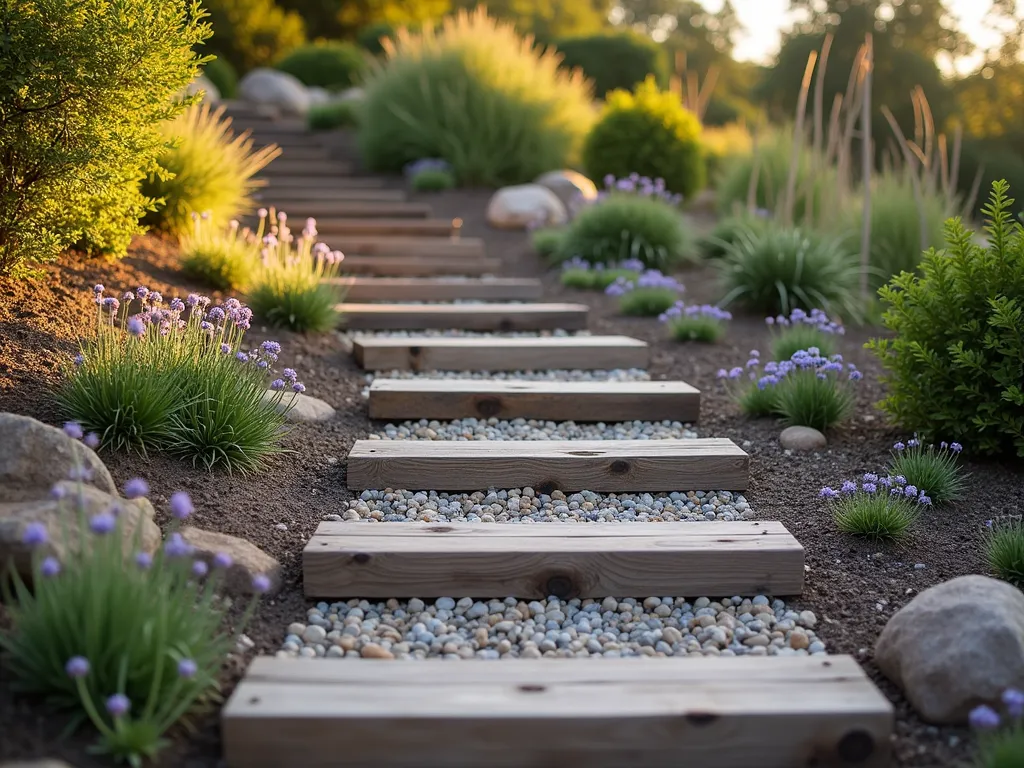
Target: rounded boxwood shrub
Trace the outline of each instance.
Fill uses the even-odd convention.
[[[217,88],[222,99],[232,99],[236,96],[238,80],[237,73],[232,65],[225,59],[218,57],[206,63],[203,69],[203,73]]]
[[[395,36],[395,30],[394,26],[386,22],[379,22],[368,25],[357,32],[356,37],[356,43],[361,47],[376,57],[384,53],[384,48],[382,44],[382,40],[387,39],[393,39]]]
[[[919,431],[925,438],[959,442],[975,453],[992,455],[1012,453],[1024,457],[1024,306],[1024,228],[1012,219],[1013,200],[1007,197],[1008,185],[1003,181],[994,183],[990,201],[986,207],[988,247],[978,246],[958,218],[947,223],[945,250],[928,249],[921,261],[918,274],[902,273],[878,291],[887,308],[882,322],[895,335],[868,342],[885,367],[888,396],[881,404],[895,422],[909,431]]]
[[[636,173],[653,178],[662,178],[670,191],[685,196],[693,195],[704,185],[706,174],[701,137],[701,126],[697,117],[682,106],[674,94],[659,89],[654,79],[649,77],[633,92],[618,90],[608,94],[605,110],[586,138],[583,150],[583,161],[590,178],[603,178],[610,175],[620,178]]]
[[[307,115],[307,126],[312,131],[328,131],[348,127],[353,127],[359,124],[359,113],[361,106],[361,101],[357,99],[350,99],[341,101],[335,101],[324,104],[312,105]]]
[[[591,264],[613,265],[628,260],[637,260],[648,268],[666,270],[695,256],[695,240],[689,225],[677,209],[659,198],[623,193],[610,193],[598,202],[581,210],[559,239],[552,257],[560,262],[576,258]]]
[[[448,18],[439,32],[399,33],[392,54],[364,81],[365,97],[358,142],[365,162],[374,171],[398,172],[408,163],[426,156],[447,160],[461,184],[495,186],[528,182],[547,171],[572,165],[592,120],[592,95],[583,75],[561,71],[556,54],[536,51],[509,24],[496,22],[481,9]]]
[[[631,90],[652,75],[660,86],[666,86],[669,78],[669,68],[665,50],[650,37],[627,31],[621,32],[566,38],[555,41],[556,50],[562,55],[562,66],[566,68],[579,68],[594,84],[595,97],[602,98],[609,92],[618,89]]]
[[[315,86],[333,90],[341,90],[359,84],[367,67],[367,60],[364,52],[356,46],[348,43],[331,41],[308,44],[294,49],[276,64],[274,68],[292,75],[307,86]]]

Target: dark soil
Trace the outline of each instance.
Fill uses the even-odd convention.
[[[584,302],[592,306],[591,332],[632,335],[652,343],[651,373],[654,379],[683,379],[703,390],[700,434],[731,438],[751,453],[751,484],[747,496],[760,518],[781,520],[806,548],[808,569],[804,594],[791,602],[818,614],[820,635],[832,653],[854,654],[897,708],[896,766],[951,766],[968,756],[969,736],[965,729],[926,727],[871,662],[872,646],[889,617],[921,590],[959,575],[987,572],[981,549],[983,521],[1024,512],[1024,484],[1016,467],[969,463],[971,486],[969,501],[930,509],[909,540],[896,547],[867,543],[837,532],[817,497],[818,489],[881,467],[897,434],[872,405],[882,397],[878,365],[861,345],[876,330],[849,329],[840,350],[864,371],[856,419],[830,437],[830,448],[822,454],[787,454],[776,441],[781,427],[771,420],[752,421],[742,417],[715,378],[716,370],[744,364],[750,349],[767,349],[767,334],[761,317],[736,317],[720,345],[671,343],[656,320],[618,318],[612,300],[598,294],[564,290],[551,273],[545,277],[548,297]],[[260,654],[276,652],[288,623],[304,615],[299,553],[325,514],[339,513],[351,495],[345,488],[345,457],[352,443],[371,429],[360,394],[363,378],[335,334],[311,340],[254,326],[249,339],[277,338],[284,347],[281,363],[297,369],[309,392],[338,408],[338,418],[323,424],[297,426],[284,441],[291,453],[271,461],[266,471],[255,477],[211,475],[186,463],[158,456],[103,456],[119,485],[137,474],[150,480],[154,505],[161,510],[172,492],[186,489],[196,502],[196,526],[248,538],[278,559],[285,569],[284,589],[275,599],[266,601],[247,631]],[[76,352],[76,337],[92,321],[91,287],[97,282],[119,291],[143,284],[169,297],[200,289],[177,273],[174,246],[151,235],[137,240],[128,259],[108,262],[70,255],[46,269],[46,278],[26,283],[0,279],[0,409],[60,423],[51,395],[62,368]],[[65,723],[32,703],[14,699],[0,675],[0,760],[60,756],[76,766],[103,765],[84,753],[84,740],[55,741]],[[490,192],[466,190],[410,197],[432,203],[436,217],[462,217],[464,235],[486,237],[489,254],[502,257],[507,275],[536,275],[542,268],[522,232],[499,232],[486,227],[484,213]],[[197,733],[179,736],[159,764],[168,766],[215,766],[221,762],[216,714],[197,720]],[[691,300],[714,300],[714,271],[707,266],[681,274]],[[225,693],[229,693],[242,668],[225,673]]]

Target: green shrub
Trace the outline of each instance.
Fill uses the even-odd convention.
[[[934,445],[925,445],[915,437],[904,443],[900,441],[894,444],[892,458],[888,467],[890,475],[904,477],[909,484],[926,493],[936,504],[961,499],[966,489],[965,476],[957,460],[962,448],[958,443],[947,444],[943,441],[937,451]]]
[[[740,232],[751,230],[756,232],[771,226],[770,218],[766,215],[749,214],[745,212],[720,217],[711,232],[699,240],[699,246],[702,254],[708,258],[719,258],[723,256],[730,245],[737,241]]]
[[[336,304],[341,300],[338,288],[329,282],[337,278],[343,257],[340,252],[333,252],[323,243],[314,244],[316,235],[315,220],[309,218],[299,239],[293,242],[279,235],[264,241],[266,254],[257,273],[249,296],[251,305],[258,316],[275,326],[301,332],[324,332],[334,329],[339,319]],[[266,222],[265,211],[261,210],[261,228],[272,226],[274,213],[270,212],[271,222]],[[286,228],[286,215],[282,213],[276,215],[279,229]]]
[[[365,53],[353,44],[334,41],[322,41],[304,45],[294,49],[277,62],[274,68],[292,75],[307,86],[316,86],[332,90],[342,90],[359,84],[368,64]]]
[[[655,317],[662,314],[674,305],[678,298],[678,293],[672,289],[652,287],[650,288],[637,288],[622,295],[619,302],[619,310],[622,315],[640,317]]]
[[[776,411],[788,426],[803,426],[813,428],[823,432],[848,420],[855,410],[855,399],[850,383],[856,370],[846,374],[841,363],[820,363],[812,365],[802,364],[811,357],[805,351],[803,359],[798,352],[791,359],[798,364],[786,373],[775,385]]]
[[[240,349],[253,312],[232,298],[206,312],[210,300],[193,294],[184,302],[175,298],[165,307],[162,296],[143,287],[121,298],[103,297],[103,286],[97,286],[96,298],[100,306],[95,332],[83,341],[75,367],[68,369],[57,396],[65,414],[96,434],[104,448],[155,448],[190,458],[210,469],[219,465],[246,473],[260,469],[267,457],[279,451],[288,403],[283,403],[285,380],[278,380],[273,397],[267,397],[267,383],[281,346],[269,340],[247,353]],[[305,389],[287,368],[284,375],[296,393]],[[131,303],[138,302],[141,312],[129,316]],[[140,380],[146,382],[142,391],[134,388]]]
[[[274,144],[254,151],[252,141],[247,134],[234,135],[230,132],[231,118],[223,118],[224,106],[212,110],[208,104],[192,106],[177,119],[160,127],[166,138],[174,144],[160,155],[159,163],[163,173],[151,175],[143,185],[144,193],[164,201],[145,219],[152,226],[183,236],[192,227],[192,213],[208,213],[215,222],[226,222],[251,206],[250,194],[259,186],[253,177],[281,152]]]
[[[594,264],[610,265],[632,259],[637,260],[647,267],[666,270],[695,257],[695,245],[691,228],[677,209],[656,197],[647,197],[623,193],[612,193],[595,203],[581,210],[565,231],[557,250],[551,257],[560,262],[575,258]]]
[[[586,138],[583,150],[583,162],[590,178],[603,178],[609,174],[621,179],[635,173],[653,178],[662,178],[669,191],[688,197],[699,191],[705,182],[706,173],[701,140],[701,127],[698,118],[683,107],[677,96],[670,92],[660,90],[651,77],[631,92],[615,91],[608,95],[604,111]]]
[[[715,377],[724,382],[729,393],[744,414],[752,418],[758,418],[770,416],[776,412],[776,393],[773,385],[778,381],[779,364],[775,362],[766,363],[762,372],[759,350],[751,350],[749,359],[743,367],[738,366],[729,370],[719,369]]]
[[[667,325],[670,337],[679,342],[689,342],[716,343],[726,332],[725,323],[732,318],[730,313],[712,305],[693,305],[687,306],[680,300],[665,312],[659,319]]]
[[[165,545],[153,555],[139,549],[141,538],[123,531],[125,517],[106,510],[88,518],[85,507],[73,501],[86,489],[67,482],[55,486],[64,519],[78,523],[50,533],[39,521],[27,524],[23,541],[34,549],[31,589],[13,570],[3,589],[11,626],[0,637],[0,646],[5,652],[5,668],[17,692],[44,697],[55,707],[73,713],[76,722],[89,721],[98,732],[97,751],[136,766],[153,759],[169,743],[162,736],[198,706],[219,701],[219,678],[225,656],[233,650],[235,633],[247,624],[258,598],[254,596],[241,617],[234,617],[234,632],[227,624],[227,603],[218,599],[218,588],[232,560],[225,553],[197,560],[177,529],[193,508],[186,493],[175,493],[169,501],[174,522]],[[136,500],[149,491],[145,482],[137,478],[125,486],[126,495]],[[269,589],[269,579],[261,575],[252,580],[255,595]],[[81,426],[70,422],[64,429],[81,437]],[[58,536],[51,546],[49,536]]]
[[[530,181],[547,171],[572,165],[592,119],[591,93],[583,77],[559,71],[556,55],[534,51],[508,24],[495,22],[481,9],[471,14],[463,12],[446,20],[440,33],[399,34],[394,52],[365,82],[365,106],[359,136],[360,151],[371,170],[398,172],[408,163],[425,157],[442,158],[450,163],[460,184],[495,186]]]
[[[454,188],[456,184],[455,178],[451,172],[443,169],[426,169],[413,175],[410,179],[410,184],[413,190],[420,192],[429,192],[440,191]]]
[[[626,261],[606,268],[603,264],[592,265],[582,259],[574,258],[562,263],[560,280],[563,286],[587,290],[598,290],[605,291],[616,282],[623,281],[635,283],[644,269],[644,265],[638,261]]]
[[[533,231],[531,235],[531,243],[535,251],[543,257],[552,257],[559,251],[566,232],[565,228],[540,228]]]
[[[238,77],[234,68],[227,60],[218,57],[211,60],[203,67],[203,74],[217,87],[222,99],[234,99],[237,93]]]
[[[46,262],[76,242],[92,250],[123,256],[132,235],[139,231],[138,220],[150,202],[139,192],[138,181],[153,169],[165,142],[157,126],[182,110],[174,98],[195,78],[202,59],[192,50],[210,34],[189,0],[140,0],[130,3],[111,3],[100,0],[23,0],[0,5],[4,55],[0,57],[0,145],[3,157],[0,179],[0,274],[32,270],[21,263]]]
[[[326,131],[349,127],[355,127],[359,125],[359,117],[361,104],[359,100],[350,99],[341,101],[336,101],[325,104],[313,105],[307,114],[307,126],[314,131]]]
[[[271,66],[289,51],[305,42],[305,31],[302,18],[296,13],[279,8],[273,0],[204,0],[203,6],[209,14],[214,34],[209,44],[210,50],[232,65],[237,72],[245,73],[255,68]]]
[[[906,496],[892,478],[881,478],[868,474],[860,485],[853,481],[845,481],[840,492],[827,487],[822,489],[819,495],[826,500],[838,528],[843,532],[877,541],[897,540],[903,538],[917,519],[923,506],[927,506],[928,502],[920,497]]]
[[[386,22],[378,22],[367,26],[361,29],[356,35],[356,43],[374,56],[379,56],[384,53],[383,39],[394,39],[396,31],[394,26]]]
[[[652,75],[661,87],[668,86],[669,70],[665,49],[648,36],[628,31],[559,39],[555,43],[556,50],[562,57],[562,66],[568,69],[579,68],[594,84],[594,95],[600,99],[613,90],[631,90]]]
[[[871,278],[876,287],[887,282],[893,276],[904,272],[915,272],[921,258],[921,253],[929,247],[942,245],[944,236],[944,223],[954,212],[948,209],[945,201],[939,192],[930,194],[924,189],[921,193],[927,242],[922,244],[921,216],[910,179],[891,174],[882,174],[871,187],[871,230],[870,263],[876,269]],[[863,203],[860,199],[850,210],[845,218],[845,226],[848,231],[858,232],[863,218]]]
[[[836,337],[845,333],[843,326],[833,321],[820,309],[813,309],[809,314],[798,308],[792,311],[789,316],[767,317],[766,322],[771,332],[772,340],[772,358],[777,361],[790,360],[794,354],[801,350],[815,348],[822,357],[830,358],[838,351]]]
[[[181,240],[180,253],[182,270],[185,275],[217,290],[243,290],[250,285],[260,259],[258,245],[247,237],[247,231],[239,232],[238,222],[233,220],[227,230],[219,228],[210,219],[208,215],[200,216],[193,214],[194,223],[192,233]]]
[[[733,214],[738,208],[747,208],[751,182],[756,171],[755,208],[779,214],[787,188],[793,153],[793,138],[791,130],[771,131],[760,137],[754,152],[724,159],[716,190],[719,208],[723,215]],[[794,221],[807,224],[832,217],[836,185],[836,173],[833,167],[820,167],[810,150],[803,150],[798,158],[793,207]]]
[[[1024,228],[1012,220],[1006,182],[996,182],[987,209],[989,247],[978,246],[958,219],[946,225],[946,251],[931,249],[923,255],[919,275],[902,274],[878,292],[888,306],[882,320],[894,337],[869,341],[887,372],[884,378],[889,395],[880,405],[898,425],[931,438],[938,436],[961,443],[976,453],[991,455],[1014,451],[1024,457],[1024,335],[1020,334],[1024,316]]]
[[[1024,588],[1024,525],[1019,520],[998,524],[987,521],[988,529],[985,542],[986,558],[991,569],[999,578],[1019,588]]]
[[[717,263],[726,293],[723,303],[737,301],[750,308],[768,314],[787,313],[796,308],[820,308],[855,318],[861,315],[862,309],[858,300],[859,265],[857,259],[843,240],[819,235],[803,230],[774,225],[760,230],[742,230],[737,233],[737,240],[728,247],[722,259]]]

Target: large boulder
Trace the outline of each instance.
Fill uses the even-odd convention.
[[[558,196],[546,187],[538,184],[525,184],[502,188],[492,196],[487,209],[487,221],[491,226],[501,229],[525,229],[531,226],[556,226],[566,223],[568,218],[566,208]]]
[[[969,575],[948,581],[923,591],[890,619],[876,643],[875,660],[882,672],[900,687],[924,720],[940,724],[965,722],[972,708],[982,703],[995,703],[1006,688],[1024,688],[1024,593],[1007,583],[980,575]]]
[[[277,560],[248,541],[228,535],[187,526],[181,531],[183,539],[192,547],[197,558],[205,560],[212,570],[215,565],[214,558],[219,554],[229,555],[231,563],[227,570],[222,587],[224,593],[234,596],[252,595],[252,579],[258,575],[266,576],[270,581],[270,589],[266,594],[271,595],[276,594],[281,586],[281,567]]]
[[[557,170],[545,173],[536,179],[535,183],[547,188],[557,195],[569,213],[573,214],[585,205],[594,202],[598,196],[597,186],[587,177],[577,172],[570,170]]]
[[[61,481],[55,485],[64,499],[58,500],[49,488],[50,494],[34,500],[12,502],[8,501],[0,502],[0,569],[6,568],[8,562],[13,561],[16,569],[24,578],[30,576],[33,550],[22,542],[26,526],[32,522],[44,523],[48,532],[48,540],[41,548],[41,556],[53,555],[60,561],[81,542],[80,509],[84,512],[85,520],[103,511],[115,511],[122,522],[121,528],[124,538],[132,543],[134,549],[154,553],[161,543],[161,531],[153,520],[154,509],[146,498],[127,500],[90,486],[71,481]],[[0,486],[0,498],[4,498],[4,488]]]
[[[277,107],[283,114],[298,115],[305,115],[310,108],[311,100],[306,88],[298,79],[289,74],[275,70],[263,68],[257,68],[245,75],[239,84],[239,94],[242,99],[251,103]]]
[[[6,503],[47,498],[51,489],[56,483],[71,478],[73,470],[80,464],[87,470],[88,484],[105,493],[116,495],[117,489],[110,474],[97,454],[82,443],[67,436],[62,430],[25,416],[9,413],[0,413],[0,500]]]
[[[332,95],[327,89],[317,86],[308,86],[306,89],[311,106],[322,105],[329,104],[332,100]]]

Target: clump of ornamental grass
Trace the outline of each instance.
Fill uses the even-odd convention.
[[[744,210],[723,217],[718,220],[709,234],[699,240],[699,244],[702,254],[708,258],[719,258],[723,256],[731,245],[738,239],[740,232],[764,228],[770,225],[771,217],[771,212],[766,209],[758,209],[751,213]]]
[[[339,251],[332,252],[325,244],[316,242],[316,221],[311,218],[306,220],[304,229],[297,240],[287,226],[287,214],[260,209],[260,233],[264,231],[260,263],[249,296],[254,311],[272,325],[296,331],[321,333],[332,330],[340,320],[336,307],[341,293],[336,283],[344,256]]]
[[[158,158],[161,172],[152,174],[143,185],[144,194],[162,201],[146,218],[146,222],[155,227],[180,235],[187,235],[192,225],[191,213],[209,212],[214,221],[229,221],[251,206],[251,194],[261,185],[254,176],[281,153],[276,144],[257,149],[247,132],[236,135],[231,132],[231,118],[224,117],[224,105],[213,109],[206,103],[191,107],[175,120],[161,124],[161,130],[170,145]]]
[[[622,178],[618,178],[613,174],[609,174],[604,177],[604,189],[599,191],[596,199],[601,200],[612,194],[617,193],[629,194],[641,197],[658,199],[671,206],[678,207],[683,201],[683,196],[672,192],[668,190],[664,179],[660,177],[652,178],[634,172]]]
[[[969,724],[977,732],[978,752],[974,765],[978,768],[1020,768],[1024,763],[1024,692],[1011,688],[1004,690],[1000,698],[1004,711],[1003,717],[990,706],[983,704],[976,707],[969,713]]]
[[[103,296],[104,288],[98,284],[93,291],[99,308],[95,333],[81,342],[81,351],[68,371],[56,397],[66,415],[98,435],[101,446],[117,450],[132,449],[142,452],[154,448],[185,457],[210,469],[217,466],[246,473],[259,469],[268,457],[279,452],[289,401],[284,402],[284,381],[268,397],[267,389],[281,345],[265,340],[256,351],[244,352],[241,347],[253,313],[233,298],[209,309],[210,299],[193,294],[184,301],[175,297],[167,306],[160,294],[141,287],[118,298]],[[294,394],[305,388],[288,375]],[[138,303],[140,312],[129,315],[131,305]]]
[[[657,317],[670,309],[678,300],[679,294],[684,293],[685,287],[673,277],[652,269],[640,273],[634,281],[620,276],[604,290],[606,295],[619,297],[619,310],[621,314],[628,316]]]
[[[208,211],[200,215],[192,213],[193,225],[192,233],[181,240],[180,255],[182,271],[189,277],[218,290],[245,289],[251,282],[258,263],[257,247],[248,230],[239,230],[238,221],[233,219],[226,229],[218,227],[213,221]]]
[[[959,443],[941,442],[938,448],[934,445],[925,446],[916,436],[906,442],[898,441],[893,446],[892,457],[889,463],[889,472],[907,477],[908,482],[922,488],[927,488],[930,496],[938,504],[962,498],[966,487],[966,476],[957,461],[963,448]]]
[[[720,368],[717,378],[729,381],[734,397],[745,414],[754,417],[773,415],[781,417],[786,424],[792,426],[805,426],[824,431],[849,419],[854,410],[855,400],[852,385],[863,377],[852,362],[844,367],[841,354],[825,358],[817,348],[796,351],[790,359],[779,362],[771,361],[763,364],[755,349],[744,367],[736,367],[728,371]]]
[[[1019,588],[1024,588],[1024,524],[1020,520],[998,523],[988,520],[986,524],[985,548],[988,564],[999,578]]]
[[[713,305],[686,305],[680,300],[658,317],[660,321],[666,324],[670,337],[679,342],[690,342],[715,343],[723,336],[726,330],[725,323],[732,319],[732,314]]]
[[[818,349],[821,356],[829,357],[837,353],[836,336],[845,334],[845,328],[839,323],[831,320],[822,309],[814,309],[809,313],[799,308],[794,308],[788,317],[781,315],[764,319],[772,334],[772,357],[776,360],[788,360],[798,351],[814,347]]]
[[[839,491],[826,487],[821,489],[819,497],[826,500],[838,528],[843,532],[873,540],[897,540],[905,536],[918,517],[922,508],[932,504],[925,491],[908,483],[905,478],[898,476],[882,477],[869,473],[863,476],[862,482],[844,481]]]
[[[833,238],[800,229],[767,224],[764,228],[738,230],[734,241],[727,246],[721,259],[717,263],[726,295],[722,303],[738,302],[751,309],[769,314],[786,314],[798,307],[806,309],[817,307],[854,318],[860,317],[863,310],[858,298],[859,267],[854,252],[844,238]]]
[[[583,290],[596,290],[605,291],[614,283],[620,279],[630,282],[635,282],[644,270],[644,265],[639,260],[628,260],[621,263],[607,266],[603,264],[591,264],[585,260],[574,258],[562,263],[560,278],[562,285]]]
[[[427,169],[419,172],[412,176],[410,180],[410,185],[414,191],[423,192],[436,192],[451,189],[456,186],[456,179],[450,171],[439,169]]]
[[[75,472],[76,485],[61,482],[52,489],[67,523],[58,531],[49,531],[42,522],[30,522],[23,528],[22,543],[32,549],[31,588],[13,566],[2,587],[11,627],[0,635],[6,670],[17,693],[43,697],[56,708],[72,715],[74,726],[91,725],[97,736],[95,751],[136,767],[155,758],[168,743],[163,735],[197,709],[217,703],[221,699],[218,679],[224,658],[234,649],[236,636],[249,621],[259,597],[272,586],[268,576],[258,575],[252,580],[250,600],[241,615],[229,625],[226,602],[218,597],[219,588],[233,561],[227,553],[198,557],[178,529],[194,509],[188,495],[180,491],[170,497],[172,523],[165,543],[154,551],[143,548],[139,525],[132,534],[125,531],[127,514],[119,514],[121,502],[90,516],[82,496],[87,475],[80,459]],[[148,494],[148,485],[136,478],[124,486],[127,499],[141,499]],[[64,428],[73,437],[82,438],[82,426],[72,422]],[[90,434],[85,442],[95,445],[98,439]]]
[[[533,230],[530,237],[532,246],[539,255],[547,259],[555,258],[561,247],[565,235],[566,229],[562,227],[540,227]],[[579,262],[583,259],[567,259],[566,261]]]
[[[356,99],[345,99],[311,106],[307,115],[307,127],[313,131],[328,131],[342,128],[359,126],[360,116],[360,101]]]

